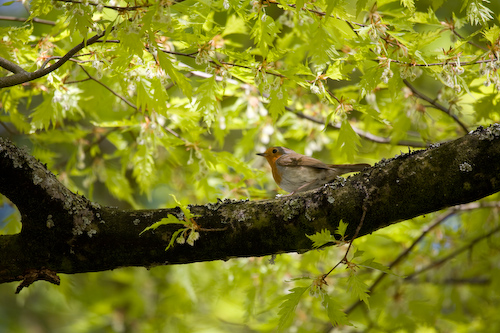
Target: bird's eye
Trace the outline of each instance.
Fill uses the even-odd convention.
[[[275,154],[279,151],[277,149],[273,149],[272,152],[274,154]]]

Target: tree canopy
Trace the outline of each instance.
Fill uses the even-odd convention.
[[[241,332],[397,331],[500,331],[497,313],[500,301],[498,194],[500,159],[499,101],[500,79],[500,2],[473,0],[452,1],[374,0],[263,1],[207,0],[123,1],[35,0],[28,2],[4,2],[0,8],[0,278],[0,326],[10,332],[40,331],[97,332],[165,332],[180,331]],[[308,192],[281,198],[264,158],[255,155],[270,146],[284,146],[330,163],[368,163],[374,166],[358,174]]]

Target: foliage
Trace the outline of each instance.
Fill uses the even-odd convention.
[[[263,159],[254,155],[269,145],[281,145],[332,163],[361,162],[373,163],[409,148],[416,149],[457,138],[477,126],[499,121],[500,2],[476,0],[388,0],[328,1],[256,0],[116,1],[33,0],[28,2],[5,2],[2,7],[0,58],[29,72],[51,67],[75,46],[102,33],[99,42],[90,43],[61,66],[36,79],[0,89],[0,134],[26,146],[68,187],[101,204],[134,209],[213,202],[218,198],[271,198],[276,188]],[[14,299],[12,285],[0,285],[4,305],[0,309],[0,326],[10,332],[41,331],[81,332],[262,331],[288,330],[300,332],[323,331],[339,324],[339,331],[355,329],[377,331],[500,331],[497,312],[500,286],[498,239],[496,231],[498,198],[494,195],[479,205],[451,209],[446,215],[430,214],[397,224],[355,241],[348,260],[344,260],[346,247],[329,247],[303,254],[278,255],[273,266],[263,257],[144,270],[139,268],[63,277],[60,288],[37,283]],[[162,222],[183,224],[168,246],[176,239],[195,242],[196,230],[185,210],[185,221],[172,217]],[[18,233],[20,216],[11,208],[0,224],[3,233]],[[344,238],[344,231],[325,230],[309,238],[319,247],[335,240],[332,231]],[[2,61],[0,83],[14,72]],[[30,19],[24,23],[3,18],[23,14]],[[323,277],[338,261],[340,265],[327,277]],[[7,199],[1,198],[2,207],[10,207]]]
[[[157,222],[145,228],[141,233],[141,234],[149,230],[154,230],[162,225],[175,224],[179,224],[183,225],[183,227],[175,231],[172,236],[165,250],[167,250],[173,246],[175,242],[182,244],[187,243],[193,247],[195,241],[199,238],[199,227],[193,219],[196,215],[192,214],[188,208],[180,204],[177,200],[173,194],[172,196],[175,202],[180,208],[184,219],[180,219],[175,216],[171,214],[166,218],[164,218]]]

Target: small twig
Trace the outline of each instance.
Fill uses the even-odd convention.
[[[492,283],[491,279],[487,277],[472,277],[470,278],[448,278],[441,280],[436,281],[432,281],[428,279],[422,280],[424,281],[412,279],[414,280],[407,280],[404,282],[417,284],[418,283],[429,283],[438,284],[451,285],[455,284],[456,285],[460,284],[481,285],[487,285]]]
[[[388,267],[390,269],[394,268],[398,264],[406,257],[408,256],[411,251],[415,248],[417,244],[421,242],[428,233],[448,218],[456,213],[453,209],[447,213],[440,215],[435,221],[425,228],[418,238],[414,240],[412,244],[397,257]],[[372,293],[376,286],[389,275],[381,273],[368,289],[369,293]],[[344,312],[347,314],[351,313],[354,309],[363,302],[359,300],[354,303],[348,308]]]
[[[21,22],[27,22],[27,18],[18,17],[6,16],[0,15],[0,20],[16,21]],[[44,24],[54,26],[56,23],[53,21],[46,20],[38,18],[34,18],[30,21],[32,21],[36,23]]]
[[[63,82],[66,84],[72,84],[81,83],[87,81],[92,80],[92,78],[88,77],[87,78],[79,80],[67,81]]]
[[[63,58],[60,56],[53,56],[48,58],[47,58],[41,66],[40,69],[42,69],[46,67],[49,62],[53,60],[57,60]],[[84,63],[93,62],[93,60],[80,60],[72,58],[68,59],[68,61],[74,62],[80,64]]]
[[[439,103],[420,92],[412,85],[411,85],[409,81],[405,79],[403,79],[403,81],[408,88],[419,98],[424,100],[432,105],[432,107],[445,113],[449,116],[453,118],[456,123],[462,128],[465,133],[468,133],[469,131],[467,127],[456,115],[451,113],[451,111]]]
[[[253,70],[255,69],[255,67],[244,65],[237,64],[232,62],[228,62],[219,60],[217,62],[213,60],[209,60],[208,62],[219,67],[219,63],[223,65],[242,68]],[[161,51],[168,54],[183,56],[192,58],[196,58],[196,56],[195,55],[199,52],[185,53],[165,50],[163,49],[158,49]],[[271,71],[266,71],[266,74],[268,74],[282,78],[286,78],[286,76],[282,74],[273,72]]]
[[[122,12],[120,11],[132,11],[144,8],[147,8],[153,5],[149,4],[145,4],[147,5],[141,5],[126,7],[115,6],[107,5],[102,5],[103,8],[111,9],[114,10]],[[78,4],[83,4],[83,1],[73,0],[53,0],[55,1]],[[88,1],[87,5],[95,6],[96,7],[100,5],[99,3],[89,2]]]
[[[473,46],[483,50],[485,51],[489,51],[486,47],[479,45],[469,40],[468,39],[467,43]],[[460,40],[465,40],[464,37],[462,37],[454,28],[450,30],[452,31],[452,33],[456,35]]]
[[[419,237],[416,238],[410,246],[401,253],[399,255],[387,268],[392,269],[400,263],[403,259],[407,257],[414,248],[436,227],[458,212],[467,211],[482,208],[491,208],[500,206],[500,202],[485,202],[481,203],[476,202],[462,205],[453,208],[439,216],[423,230]],[[380,274],[368,289],[371,294],[374,290],[388,275],[384,273],[380,273]],[[354,309],[363,302],[359,300],[354,303],[348,308],[344,312],[347,314],[351,313]]]
[[[136,110],[137,110],[137,106],[131,102],[129,101],[124,97],[116,92],[108,86],[92,76],[84,67],[80,65],[80,67],[85,73],[88,77],[90,79],[94,81],[99,84],[105,88],[128,105]]]
[[[406,65],[414,67],[421,67],[442,66],[446,65],[457,66],[467,66],[474,65],[496,61],[496,59],[489,59],[473,61],[466,61],[462,62],[462,60],[460,63],[452,61],[447,61],[436,63],[423,63],[425,64],[418,63],[401,61],[396,59],[392,59],[389,61],[402,65]],[[378,62],[380,61],[378,60],[374,60]]]
[[[329,271],[321,276],[321,279],[324,281],[340,264],[344,263],[344,264],[348,262],[347,256],[352,246],[353,242],[357,237],[362,226],[368,209],[366,205],[364,205],[363,208],[363,212],[361,217],[360,222],[357,227],[354,235],[350,241],[347,249],[342,259]],[[367,199],[368,198],[365,198],[365,204]]]
[[[446,256],[438,260],[433,262],[419,270],[418,270],[411,274],[406,277],[405,280],[410,280],[414,278],[414,277],[427,271],[438,266],[439,266],[462,253],[463,252],[470,249],[480,241],[487,238],[500,231],[500,226],[498,226],[487,233],[472,239],[470,243],[460,248]]]
[[[329,14],[331,15],[328,16],[345,22],[350,25],[353,24],[363,27],[367,25],[359,23],[349,21],[341,18],[337,16]],[[319,16],[326,16],[325,12],[318,11],[304,7],[300,10],[304,10],[315,14]],[[281,3],[275,0],[268,0],[267,2],[280,5],[283,6]],[[297,8],[296,4],[287,4],[288,7],[293,8]]]
[[[88,77],[87,79],[80,80],[74,81],[70,81],[66,82],[66,84],[70,84],[84,82],[90,80],[94,81],[102,86],[124,102],[129,106],[135,110],[138,111],[138,109],[136,105],[129,101],[123,96],[119,94],[102,82],[91,75],[85,68],[85,67],[80,65],[80,67],[85,73]],[[168,132],[184,142],[188,141],[181,137],[178,133],[171,129],[165,126],[163,128]]]
[[[361,137],[365,139],[376,143],[385,144],[391,144],[391,139],[374,135],[369,132],[360,129],[352,125],[353,130]],[[285,107],[286,110],[293,113],[299,117],[313,122],[324,126],[325,122],[321,120],[303,113],[295,111],[288,107]],[[406,140],[401,140],[396,143],[397,145],[413,147],[418,148],[424,148],[429,146],[428,144],[421,142],[412,141]],[[340,129],[341,125],[340,123],[333,123],[331,122],[327,124],[327,127],[335,129]]]

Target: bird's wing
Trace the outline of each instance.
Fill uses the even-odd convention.
[[[283,155],[276,160],[276,162],[279,166],[294,167],[304,166],[321,169],[330,169],[330,166],[314,158],[306,156],[296,153],[289,153]]]

